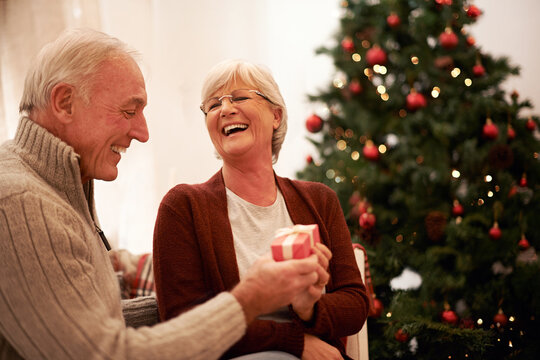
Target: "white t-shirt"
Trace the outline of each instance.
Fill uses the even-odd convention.
[[[285,201],[278,188],[275,202],[271,205],[266,207],[255,205],[243,199],[227,188],[226,187],[228,214],[231,226],[240,279],[241,279],[252,264],[261,256],[271,252],[270,246],[275,234],[276,230],[280,228],[294,225],[286,207]],[[259,316],[258,319],[265,320],[271,320],[279,322],[285,322],[292,321],[287,307],[283,307],[269,314]]]
[[[239,270],[240,280],[255,260],[271,251],[270,246],[277,229],[294,225],[290,217],[282,194],[278,188],[275,202],[271,205],[266,207],[255,205],[243,199],[226,188],[227,199],[228,215],[233,235],[234,245]]]

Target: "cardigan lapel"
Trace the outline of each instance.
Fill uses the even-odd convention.
[[[211,270],[216,272],[216,278],[221,278],[222,282],[220,291],[230,290],[240,281],[231,226],[228,215],[226,191],[221,169],[206,183],[210,191],[206,192],[207,196],[206,203],[209,210],[207,216],[211,231],[210,235],[214,250],[215,264],[217,264],[217,268]]]

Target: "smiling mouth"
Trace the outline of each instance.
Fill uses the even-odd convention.
[[[222,131],[226,136],[230,136],[228,135],[239,132],[244,131],[248,128],[248,125],[244,124],[233,124],[231,125],[225,126]]]
[[[127,148],[116,145],[112,145],[111,148],[112,151],[118,154],[121,154],[126,152],[126,149]]]

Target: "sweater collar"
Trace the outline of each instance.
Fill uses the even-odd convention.
[[[82,190],[92,217],[94,219],[93,188],[93,179],[83,185],[81,180],[80,163],[79,165],[80,156],[76,153],[72,147],[27,117],[22,117],[20,121],[15,135],[14,142],[19,155],[26,162],[49,184],[59,192],[68,194],[77,194]]]

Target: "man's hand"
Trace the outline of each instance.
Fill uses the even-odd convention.
[[[305,321],[309,321],[313,315],[315,303],[321,298],[324,289],[328,281],[329,276],[326,270],[328,269],[329,262],[332,256],[331,251],[324,245],[318,242],[313,249],[314,253],[317,257],[319,263],[324,272],[319,274],[319,280],[315,285],[311,286],[304,292],[295,297],[292,302],[293,309],[300,318]]]
[[[304,334],[304,348],[301,359],[304,360],[343,360],[341,354],[338,349],[323,341],[317,337],[309,334]]]
[[[327,281],[328,275],[326,271],[319,263],[318,257],[314,254],[307,258],[299,260],[290,260],[279,262],[275,262],[269,254],[255,262],[241,281],[231,292],[243,307],[247,323],[249,323],[258,315],[269,313],[283,306],[290,304],[294,298],[316,284],[322,276],[322,281]]]

